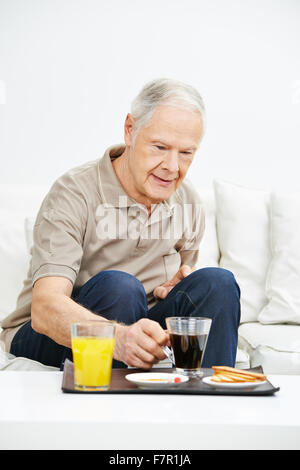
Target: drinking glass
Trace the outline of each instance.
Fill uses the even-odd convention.
[[[115,340],[115,322],[107,321],[93,320],[74,323],[71,326],[71,334],[72,348],[74,367],[74,386],[76,390],[91,391],[101,391],[108,390],[110,383],[113,355]]]
[[[200,370],[210,330],[212,320],[205,317],[168,317],[166,320],[167,328],[170,336],[170,340],[172,348],[172,356],[177,372],[186,375],[199,377],[203,376],[203,372]]]

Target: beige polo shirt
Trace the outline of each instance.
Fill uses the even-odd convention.
[[[124,144],[109,147],[102,158],[72,169],[56,180],[42,203],[35,222],[33,237],[34,241],[28,275],[17,301],[16,310],[3,320],[0,339],[5,342],[6,351],[9,351],[12,338],[20,327],[30,319],[31,314],[32,288],[36,280],[42,277],[53,276],[61,276],[69,279],[73,284],[73,288],[79,288],[100,271],[113,269],[124,271],[133,275],[141,281],[147,294],[149,309],[157,302],[153,295],[154,288],[172,278],[183,263],[194,267],[197,260],[199,244],[204,233],[204,212],[198,195],[186,179],[169,199],[153,206],[150,217],[145,207],[127,196],[114,171],[112,160],[124,153]]]

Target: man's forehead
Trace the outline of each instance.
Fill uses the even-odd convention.
[[[170,131],[179,135],[186,135],[187,138],[190,138],[192,134],[202,132],[203,126],[201,114],[197,111],[194,111],[190,109],[180,108],[168,105],[159,105],[156,109],[151,119],[145,127],[145,130],[155,134],[155,138],[163,138],[162,131]]]
[[[183,148],[190,149],[197,149],[202,135],[202,127],[198,126],[192,127],[187,127],[155,125],[156,126],[148,126],[141,130],[143,131],[144,137],[145,140],[154,144],[160,144],[168,146],[179,146]]]
[[[182,119],[186,120],[188,118],[196,121],[201,119],[201,115],[198,110],[194,110],[183,105],[182,106],[169,104],[161,104],[156,107],[152,116],[150,122],[154,122],[158,120],[173,121],[177,119]]]

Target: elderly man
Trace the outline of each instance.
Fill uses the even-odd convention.
[[[234,366],[237,346],[237,332],[240,314],[240,291],[232,273],[220,268],[195,269],[199,246],[204,230],[204,213],[196,191],[184,179],[193,160],[203,135],[204,125],[204,106],[199,93],[189,85],[169,79],[158,79],[147,84],[133,101],[131,113],[127,115],[124,128],[124,145],[115,145],[107,149],[102,158],[72,169],[56,180],[42,204],[34,224],[34,242],[29,274],[18,300],[16,310],[3,321],[1,339],[12,354],[36,360],[44,364],[60,367],[66,358],[72,358],[70,328],[72,322],[97,319],[113,320],[117,321],[113,367],[131,366],[148,369],[166,357],[160,346],[170,344],[164,319],[169,316],[204,316],[213,319],[202,367],[217,365]]]

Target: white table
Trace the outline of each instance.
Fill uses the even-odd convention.
[[[282,388],[275,395],[262,397],[162,395],[100,395],[66,394],[61,392],[62,372],[2,371],[0,375],[0,449],[7,449],[135,449],[178,449],[182,450],[203,449],[300,449],[300,376],[269,376],[270,382]]]

